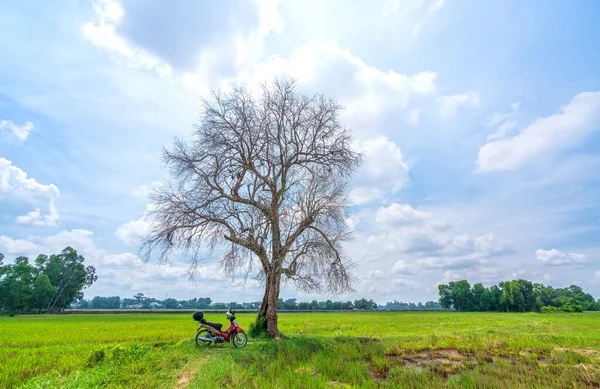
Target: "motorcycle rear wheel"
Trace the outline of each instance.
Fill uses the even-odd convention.
[[[240,348],[244,347],[247,344],[248,338],[245,332],[240,332],[236,334],[235,333],[232,340],[233,344],[236,348]]]
[[[203,329],[199,331],[198,332],[195,339],[197,347],[208,347],[213,342],[211,341],[200,339],[202,337],[212,337],[212,335],[208,330],[204,329]]]

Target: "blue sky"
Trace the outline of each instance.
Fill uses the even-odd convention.
[[[189,138],[198,110],[198,98],[216,87],[242,86],[251,90],[276,75],[294,76],[303,92],[335,95],[346,107],[342,120],[354,131],[357,147],[365,152],[368,160],[352,182],[354,241],[346,248],[357,263],[357,293],[336,298],[370,297],[377,301],[437,299],[437,283],[465,278],[486,284],[519,277],[560,287],[576,283],[600,298],[600,169],[600,26],[600,4],[595,1],[518,1],[386,0],[381,2],[241,0],[219,5],[206,1],[69,1],[58,3],[0,1],[0,146],[0,251],[8,257],[55,252],[70,244],[98,268],[99,280],[85,295],[130,295],[141,292],[161,298],[210,296],[222,301],[259,299],[262,292],[255,281],[224,283],[212,261],[205,264],[192,284],[182,277],[188,266],[181,257],[168,266],[140,266],[136,257],[139,239],[147,229],[147,192],[166,177],[159,158],[161,148],[177,137]],[[306,299],[332,297],[297,294],[289,288],[281,295]]]

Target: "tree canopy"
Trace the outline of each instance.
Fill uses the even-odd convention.
[[[20,312],[49,312],[63,310],[73,302],[83,297],[83,289],[92,285],[97,279],[94,266],[84,266],[84,257],[80,255],[72,247],[66,247],[60,254],[46,255],[42,254],[38,256],[32,265],[27,257],[22,256],[15,259],[13,264],[3,265],[4,256],[0,253],[0,310],[13,314]]]

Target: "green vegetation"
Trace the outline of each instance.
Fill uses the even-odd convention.
[[[281,313],[278,321],[286,339],[281,341],[252,339],[246,348],[239,350],[227,343],[198,350],[193,343],[196,325],[189,315],[57,315],[0,317],[0,388],[213,388],[376,388],[380,387],[433,388],[530,388],[597,388],[600,384],[600,312],[585,312],[580,314],[558,313],[545,316],[537,313],[377,312],[354,313]],[[247,329],[256,316],[252,314],[237,314],[239,323]],[[209,314],[207,319],[225,323],[225,315]]]
[[[39,255],[35,260],[34,264],[30,264],[28,257],[17,257],[13,264],[3,265],[4,256],[0,253],[0,311],[5,311],[12,315],[18,312],[50,312],[66,309],[74,300],[83,298],[82,290],[96,281],[95,268],[91,266],[84,267],[84,258],[69,246],[57,255]]]
[[[441,306],[445,308],[452,308],[458,311],[482,311],[530,312],[534,311],[546,313],[551,312],[572,312],[595,311],[600,310],[600,300],[596,301],[592,295],[585,293],[581,287],[573,285],[567,288],[555,288],[525,280],[520,280],[505,281],[488,288],[479,283],[471,287],[468,281],[464,280],[438,285]]]

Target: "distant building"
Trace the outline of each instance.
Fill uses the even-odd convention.
[[[148,305],[149,307],[150,308],[163,308],[163,305],[157,302],[152,302]]]

